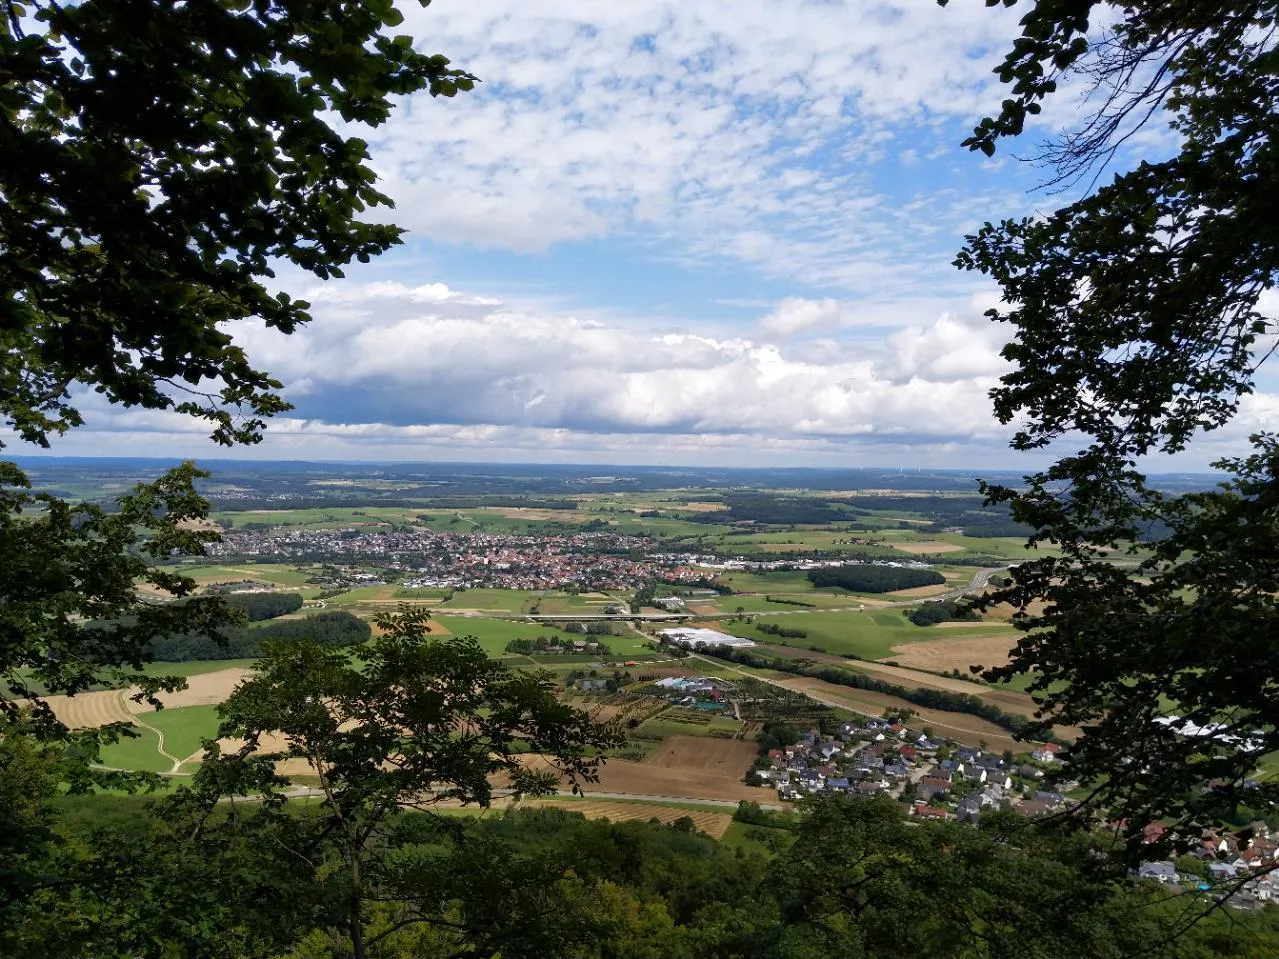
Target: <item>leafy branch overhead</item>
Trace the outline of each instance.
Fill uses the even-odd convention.
[[[995,73],[1012,91],[997,115],[981,121],[966,146],[991,154],[1001,138],[1018,135],[1061,81],[1083,82],[1090,111],[1077,128],[1050,140],[1039,157],[1055,186],[1096,185],[1110,165],[1121,172],[1048,216],[989,222],[969,238],[955,263],[995,280],[1002,303],[986,315],[1011,329],[1003,354],[1015,367],[991,393],[1000,422],[1017,425],[1012,446],[1028,451],[1080,444],[1017,489],[989,485],[984,491],[1061,555],[1038,554],[1014,569],[1012,585],[985,598],[1018,607],[1026,634],[1008,665],[985,674],[994,681],[1027,674],[1047,714],[1085,729],[1070,755],[1070,770],[1096,785],[1092,803],[1129,819],[1137,831],[1153,819],[1167,819],[1181,838],[1279,800],[1279,783],[1254,777],[1260,755],[1279,747],[1275,651],[1279,465],[1274,436],[1253,436],[1253,455],[1214,464],[1232,477],[1215,491],[1175,499],[1150,486],[1139,468],[1143,458],[1182,452],[1235,417],[1271,350],[1274,322],[1260,302],[1279,280],[1279,165],[1274,140],[1279,94],[1274,78],[1279,39],[1274,2],[1042,0],[1028,5],[1019,37]],[[1143,129],[1175,145],[1153,161],[1137,155]]]
[[[418,53],[409,37],[388,34],[404,19],[389,0],[209,0],[205,2],[94,0],[73,4],[3,1],[0,23],[0,291],[0,387],[6,420],[24,440],[48,446],[49,437],[81,424],[76,392],[92,388],[114,403],[191,414],[211,421],[214,438],[225,444],[258,441],[265,417],[289,408],[277,393],[280,383],[254,365],[232,338],[228,323],[254,317],[287,334],[308,320],[308,304],[268,287],[280,266],[300,268],[321,279],[339,276],[351,260],[367,261],[399,242],[400,228],[366,219],[371,208],[392,204],[376,187],[365,141],[338,131],[337,122],[375,127],[388,118],[394,98],[425,89],[441,97],[472,89],[475,79],[442,56]]]

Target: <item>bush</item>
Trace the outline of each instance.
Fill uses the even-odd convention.
[[[941,601],[926,603],[910,613],[908,617],[916,626],[928,626],[948,621],[974,621],[979,618],[978,614],[966,605],[954,600]]]
[[[807,638],[808,634],[806,630],[795,628],[786,628],[774,623],[757,623],[755,627],[758,631],[766,634],[786,638],[796,638],[800,639]]]

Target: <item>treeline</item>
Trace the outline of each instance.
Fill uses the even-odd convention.
[[[272,640],[285,642],[309,639],[322,646],[334,647],[356,645],[366,642],[372,634],[368,623],[346,611],[328,611],[295,620],[283,620],[262,626],[234,627],[223,630],[221,641],[208,634],[179,634],[155,640],[151,643],[151,656],[158,661],[175,662],[255,658],[261,655],[265,644]]]
[[[771,669],[822,680],[833,684],[890,695],[922,707],[969,714],[986,720],[1016,735],[1030,732],[1035,723],[1023,716],[1007,712],[976,696],[943,690],[903,687],[865,674],[852,672],[833,665],[811,664],[801,660],[790,660],[765,656],[748,650],[719,646],[702,648],[699,644],[697,651],[720,659],[758,669]]]
[[[574,621],[566,623],[563,628],[566,633],[585,634],[594,636],[613,635],[615,631],[612,622],[596,620],[585,623]]]
[[[296,593],[268,592],[253,593],[230,593],[225,596],[226,602],[244,613],[249,621],[254,622],[269,620],[297,611],[303,604],[303,597]]]
[[[911,612],[908,616],[912,623],[919,626],[928,626],[948,621],[977,621],[981,616],[965,604],[955,600],[945,600],[936,602],[926,603],[919,608]]]
[[[807,575],[810,582],[817,588],[836,587],[855,592],[882,593],[898,590],[945,583],[945,579],[937,570],[875,565],[854,565],[810,570]]]
[[[774,623],[764,622],[757,622],[755,625],[756,630],[763,633],[784,638],[792,638],[803,639],[808,637],[807,631],[799,628],[786,628]]]
[[[806,602],[792,599],[777,597],[769,595],[765,595],[765,600],[770,603],[800,607],[812,608],[816,608],[816,604]]]

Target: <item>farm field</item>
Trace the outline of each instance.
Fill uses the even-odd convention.
[[[1008,653],[1021,634],[1011,629],[993,633],[987,623],[975,623],[973,631],[948,630],[944,638],[927,639],[891,647],[889,658],[905,667],[917,666],[926,669],[944,671],[954,669],[967,672],[969,665],[997,666],[1004,665],[1008,660]]]
[[[518,805],[522,808],[557,808],[567,812],[578,813],[589,819],[605,819],[615,822],[658,820],[665,824],[669,824],[686,817],[692,820],[697,830],[718,839],[722,839],[732,822],[731,813],[710,811],[703,808],[680,808],[676,806],[637,802],[623,802],[603,800],[555,798],[527,800]]]
[[[165,566],[166,571],[179,573],[194,580],[199,587],[250,580],[281,591],[296,592],[309,599],[320,591],[319,587],[306,585],[306,581],[318,570],[308,567],[285,564],[243,562],[232,564],[210,565],[189,563]]]
[[[996,725],[980,718],[966,714],[917,706],[904,700],[882,693],[854,689],[816,679],[777,672],[769,672],[769,678],[786,687],[863,714],[882,715],[885,710],[899,708],[912,710],[918,715],[920,724],[933,727],[938,734],[971,746],[979,746],[983,741],[994,751],[1024,751],[1026,746],[1015,741],[1008,732]]]
[[[966,551],[965,547],[954,543],[935,540],[924,540],[920,541],[903,541],[892,543],[892,549],[912,555],[932,555]]]
[[[632,631],[620,635],[591,637],[566,633],[560,624],[541,622],[528,622],[480,617],[437,615],[434,620],[455,636],[475,636],[486,652],[493,656],[504,656],[507,643],[515,639],[535,639],[540,636],[583,639],[595,638],[607,645],[618,658],[630,659],[653,658],[653,650],[648,647],[648,638]],[[563,661],[562,657],[549,657],[545,660]],[[606,657],[594,656],[588,658],[597,661]]]
[[[328,507],[301,509],[233,511],[217,511],[210,514],[210,518],[219,523],[230,523],[236,530],[255,523],[298,528],[329,529],[396,522],[401,523],[412,522],[420,512],[425,512],[422,508],[395,508],[370,506],[357,508]]]
[[[910,623],[901,611],[868,607],[865,611],[810,612],[806,611],[776,616],[762,615],[757,617],[757,622],[773,624],[786,629],[802,629],[808,634],[804,639],[771,636],[756,629],[753,623],[719,621],[713,624],[717,628],[741,637],[802,649],[816,648],[820,651],[864,659],[881,659],[891,657],[894,647],[931,637],[923,628]]]
[[[540,591],[475,588],[455,591],[452,599],[442,604],[441,609],[477,610],[482,611],[499,611],[517,613],[527,612],[530,604],[541,596]]]
[[[881,663],[862,660],[849,660],[830,655],[791,649],[774,645],[760,647],[759,652],[791,659],[809,658],[817,662],[824,662],[880,679],[910,689],[934,689],[974,696],[989,702],[1007,712],[1032,717],[1037,709],[1033,700],[1022,691],[1006,686],[992,686]],[[1057,727],[1057,734],[1067,739],[1076,739],[1080,731],[1072,727]]]
[[[673,735],[667,739],[661,749],[646,762],[652,765],[673,769],[682,769],[700,772],[716,772],[743,777],[756,758],[757,750],[754,744],[746,741],[682,735]]]
[[[224,668],[188,676],[188,689],[170,693],[158,693],[157,698],[167,710],[179,710],[185,707],[208,706],[223,702],[240,683],[251,675],[251,669],[237,666],[229,667],[219,663]],[[135,703],[127,699],[129,692],[123,694],[131,714],[157,714],[152,706],[145,702]]]
[[[609,792],[643,796],[721,800],[737,802],[743,799],[762,802],[774,801],[775,793],[772,789],[745,785],[740,775],[734,776],[720,772],[702,772],[658,766],[652,763],[615,759],[607,761],[600,771],[600,781],[587,787],[588,799],[591,792]],[[526,761],[535,769],[554,771],[549,762],[539,757],[529,757]]]

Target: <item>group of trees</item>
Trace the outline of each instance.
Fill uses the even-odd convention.
[[[746,807],[737,814],[768,839],[774,854],[746,853],[698,834],[691,822],[609,824],[560,809],[520,810],[470,821],[406,810],[379,824],[374,851],[351,844],[369,823],[356,815],[348,833],[323,809],[314,818],[255,803],[203,820],[207,809],[182,797],[149,814],[136,809],[68,835],[88,862],[110,857],[137,886],[93,882],[99,875],[62,871],[66,901],[44,900],[58,911],[31,921],[67,947],[100,956],[187,955],[224,959],[304,959],[359,955],[389,959],[441,959],[461,955],[518,959],[570,956],[580,959],[770,959],[776,957],[991,959],[1154,956],[1164,959],[1263,959],[1279,948],[1279,930],[1271,914],[1227,916],[1218,911],[1193,925],[1163,890],[1127,886],[1085,834],[1056,835],[1006,815],[993,815],[981,826],[908,822],[894,801],[833,798],[817,801],[799,822]],[[355,887],[348,877],[355,861],[368,868]],[[350,920],[359,901],[358,927]]]
[[[294,620],[283,620],[260,626],[227,626],[212,632],[180,633],[152,639],[148,651],[151,658],[161,662],[175,662],[253,658],[261,656],[270,643],[286,643],[306,640],[324,647],[356,646],[365,642],[371,637],[371,629],[367,622],[346,611],[326,611]]]
[[[943,600],[924,604],[909,613],[908,618],[917,626],[927,626],[949,621],[974,621],[980,619],[980,615],[967,603],[956,600]]]
[[[820,588],[834,587],[856,592],[881,593],[923,586],[945,584],[945,578],[937,571],[930,569],[867,564],[822,568],[808,571],[807,577],[814,586]]]
[[[565,632],[581,635],[604,636],[613,635],[615,631],[613,624],[607,621],[595,620],[584,623],[577,621],[571,621],[565,624],[564,628]]]
[[[805,630],[797,628],[787,628],[775,623],[765,622],[757,622],[755,625],[756,630],[762,633],[783,638],[796,638],[800,639],[807,638],[808,634]]]
[[[297,593],[269,592],[233,592],[226,595],[228,606],[241,611],[250,622],[256,622],[271,619],[297,611],[303,604],[303,597]]]

